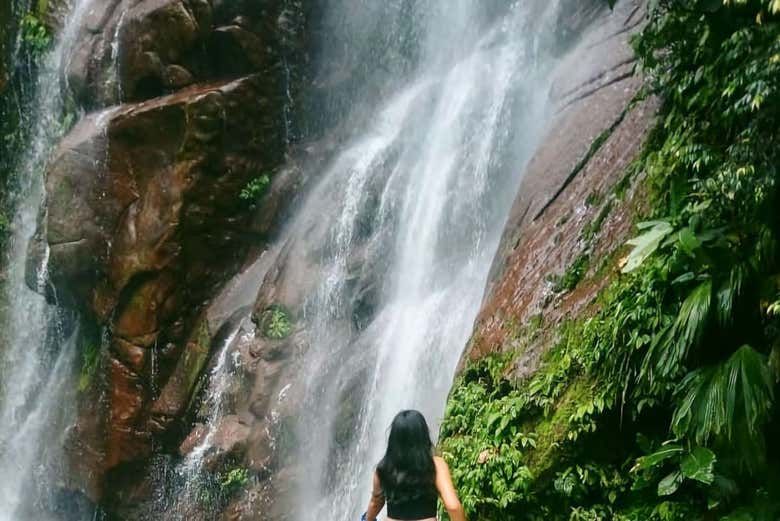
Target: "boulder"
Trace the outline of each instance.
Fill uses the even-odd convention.
[[[298,77],[288,77],[280,67],[282,55],[293,71],[304,62],[304,10],[300,1],[226,2],[207,0],[104,0],[87,5],[63,74],[77,104],[87,113],[58,144],[45,173],[46,199],[29,249],[27,284],[59,304],[78,309],[86,321],[105,328],[101,362],[88,388],[80,391],[78,417],[66,440],[66,453],[70,466],[65,489],[79,491],[120,518],[149,499],[155,488],[150,468],[180,447],[190,421],[199,419],[194,411],[213,353],[221,343],[222,327],[237,311],[219,300],[218,293],[229,280],[263,250],[302,184],[299,168],[283,168],[290,146],[285,112]],[[241,423],[219,429],[227,452],[247,444],[250,425]],[[272,178],[267,192],[253,202],[238,197],[248,183],[262,174]],[[244,304],[248,316],[256,294],[256,285]],[[253,416],[246,410],[240,417],[242,422]]]
[[[102,455],[92,475],[99,476],[116,466],[144,460],[151,454],[154,437],[164,435],[189,402],[211,349],[211,331],[202,316],[204,304],[239,266],[248,252],[252,215],[237,195],[258,172],[273,171],[285,158],[279,107],[274,108],[276,87],[270,80],[254,75],[232,81],[191,87],[169,96],[102,111],[85,118],[62,140],[46,174],[47,202],[35,240],[31,244],[30,266],[38,266],[48,258],[49,297],[79,308],[110,329],[106,382],[106,407],[102,410],[83,409],[102,415],[103,422],[84,422],[77,435],[92,444],[86,452]],[[100,424],[101,433],[83,432]],[[33,286],[37,274],[30,270],[28,277]],[[85,488],[94,493],[102,488],[95,484]]]
[[[195,83],[201,83],[236,77],[258,71],[271,69],[282,51],[279,46],[299,45],[287,38],[288,28],[282,24],[286,8],[283,2],[271,2],[259,12],[249,6],[239,15],[230,20],[220,7],[214,8],[209,0],[111,0],[91,7],[79,29],[79,43],[65,71],[69,84],[80,103],[88,107],[105,107],[121,102],[135,102],[157,97]]]
[[[228,415],[219,419],[209,439],[210,443],[208,452],[205,456],[205,467],[211,469],[219,469],[228,458],[235,460],[242,457],[246,451],[251,430],[249,425],[237,415]],[[179,453],[185,457],[198,447],[209,435],[209,427],[198,423],[179,448]]]

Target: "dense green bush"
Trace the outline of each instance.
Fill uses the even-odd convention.
[[[494,521],[536,519],[685,519],[776,520],[780,514],[776,401],[780,354],[780,271],[777,260],[780,225],[777,209],[777,170],[780,160],[780,0],[730,1],[656,1],[649,24],[634,43],[652,90],[665,99],[664,115],[641,160],[653,198],[653,212],[641,226],[619,274],[599,298],[594,316],[565,325],[538,373],[529,380],[512,383],[503,375],[511,356],[484,360],[462,373],[450,398],[441,443],[471,519]]]

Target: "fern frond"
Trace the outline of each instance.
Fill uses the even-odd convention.
[[[712,305],[712,280],[708,279],[693,289],[683,303],[674,324],[670,327],[664,328],[656,335],[643,362],[640,378],[652,382],[657,377],[668,378],[674,376],[681,370],[681,366],[692,347],[699,342],[707,325]]]
[[[748,267],[742,264],[736,264],[732,269],[727,280],[723,281],[720,286],[717,293],[717,306],[718,319],[721,324],[725,326],[730,325],[733,321],[733,312],[734,304],[738,298],[742,295],[744,284],[748,277],[749,273]]]
[[[717,366],[698,370],[691,373],[682,381],[679,390],[681,399],[673,417],[672,429],[676,436],[692,438],[699,444],[706,445],[713,442],[726,443],[741,455],[741,460],[750,468],[754,468],[762,459],[764,443],[763,427],[769,419],[774,398],[772,377],[765,357],[746,344],[735,352],[728,360]]]
[[[778,244],[774,234],[770,228],[766,226],[762,226],[758,234],[753,254],[751,258],[751,263],[756,271],[763,271],[771,268],[775,262]]]

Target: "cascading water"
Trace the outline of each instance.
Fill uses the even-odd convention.
[[[43,171],[52,147],[63,131],[61,121],[64,104],[60,73],[72,47],[78,25],[88,8],[89,0],[74,0],[54,48],[45,58],[35,85],[36,92],[28,121],[33,125],[31,141],[17,164],[16,190],[11,199],[16,212],[12,225],[12,237],[8,245],[8,273],[3,297],[9,304],[8,316],[3,317],[5,342],[0,358],[0,512],[0,521],[45,520],[58,508],[55,493],[61,453],[68,421],[75,406],[75,370],[79,332],[74,319],[47,302],[24,283],[28,241],[35,231],[37,218],[43,199]],[[40,265],[36,269],[39,291],[47,282],[46,265]]]
[[[326,243],[303,246],[311,256],[319,256],[323,270],[317,291],[306,300],[304,312],[309,345],[298,380],[305,398],[297,430],[298,458],[302,470],[295,504],[302,505],[299,519],[357,519],[367,499],[372,469],[381,456],[389,424],[399,410],[412,407],[423,411],[436,431],[459,357],[472,329],[499,239],[524,167],[549,121],[548,93],[556,48],[555,24],[563,2],[493,2],[441,0],[356,7],[354,2],[336,3],[330,16],[349,18],[338,27],[356,27],[355,48],[365,46],[366,30],[377,44],[352,62],[339,56],[353,71],[349,95],[356,99],[350,121],[358,129],[332,161],[289,234],[305,244],[308,229],[327,227]],[[377,96],[372,84],[391,85],[388,95]],[[366,72],[384,69],[380,76]]]
[[[366,503],[372,469],[382,453],[388,424],[400,408],[421,409],[437,428],[456,366],[478,310],[498,242],[522,172],[549,120],[549,74],[558,51],[555,23],[565,0],[470,0],[390,1],[330,0],[323,3],[324,19],[318,59],[327,64],[318,79],[324,101],[319,114],[304,114],[313,129],[332,129],[328,136],[341,145],[322,171],[308,176],[321,178],[269,254],[269,262],[292,243],[302,258],[319,266],[318,279],[298,315],[306,346],[294,381],[285,382],[277,401],[302,397],[294,432],[296,459],[301,468],[289,518],[355,520]],[[1,370],[0,422],[0,521],[46,519],[58,457],[75,392],[77,328],[59,327],[58,312],[24,285],[25,246],[34,229],[42,195],[41,176],[63,106],[59,76],[90,0],[77,0],[38,83],[35,139],[20,166],[24,184],[17,197],[7,299],[14,303]],[[207,489],[209,454],[214,450],[217,425],[230,410],[224,397],[237,364],[232,358],[251,329],[242,317],[216,347],[205,393],[204,436],[177,467],[164,466],[159,515],[198,519],[203,510],[188,511],[192,497]],[[246,315],[268,265],[261,260],[236,284],[243,289],[223,308]],[[117,70],[119,22],[110,57]],[[284,111],[287,138],[294,134],[289,111]],[[40,284],[46,284],[45,266],[40,267]]]
[[[490,267],[524,167],[550,120],[550,73],[563,46],[555,27],[566,1],[518,1],[438,0],[427,2],[365,2],[334,0],[325,9],[319,60],[326,64],[318,76],[324,95],[317,114],[303,115],[321,130],[335,134],[349,128],[337,152],[316,175],[321,179],[278,239],[276,251],[286,250],[319,266],[315,284],[298,315],[307,347],[293,378],[278,396],[279,404],[289,395],[301,397],[296,413],[293,461],[285,464],[298,469],[294,498],[274,498],[288,510],[288,518],[356,520],[367,502],[372,469],[381,456],[390,420],[402,408],[421,409],[436,431],[456,367],[481,302]],[[216,372],[206,397],[212,401],[222,381]],[[206,441],[199,453],[210,450]]]

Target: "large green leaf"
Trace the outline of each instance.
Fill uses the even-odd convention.
[[[676,444],[664,445],[660,450],[648,455],[638,458],[632,470],[633,472],[651,469],[657,466],[661,463],[671,458],[681,454],[685,451],[680,445]]]
[[[773,348],[769,357],[768,364],[772,375],[774,379],[776,384],[780,382],[780,344],[776,344]]]
[[[740,453],[740,461],[749,468],[754,468],[762,461],[764,444],[763,427],[770,417],[774,398],[774,383],[765,357],[748,345],[740,347],[728,360],[718,365],[694,371],[687,376],[680,385],[681,399],[673,417],[672,427],[676,436],[693,438],[702,445],[714,439],[731,444],[734,451]]]
[[[706,326],[712,302],[712,280],[705,280],[690,293],[682,305],[675,324],[672,336],[677,345],[671,354],[675,357],[674,363],[681,363],[688,352],[700,339]]]
[[[712,300],[712,281],[708,278],[693,289],[683,303],[673,325],[661,328],[656,335],[645,357],[640,374],[640,379],[652,382],[657,375],[668,378],[678,374],[691,348],[699,342],[708,322]]]
[[[673,230],[672,225],[666,221],[651,221],[638,224],[640,230],[645,229],[649,230],[637,237],[627,241],[627,244],[634,247],[628,256],[622,269],[622,273],[629,273],[635,270],[651,255],[657,250],[661,243]]]
[[[668,496],[674,494],[679,488],[683,481],[683,474],[679,471],[674,471],[659,482],[657,491],[659,496]]]
[[[680,465],[681,472],[685,478],[695,480],[708,485],[712,484],[715,478],[714,471],[714,467],[716,460],[715,454],[709,449],[702,447],[697,447],[683,458]]]
[[[737,300],[742,294],[742,289],[748,277],[748,272],[747,267],[741,264],[735,264],[731,270],[728,279],[724,280],[717,292],[717,308],[719,321],[724,325],[730,325],[733,319],[733,311],[734,305]]]
[[[701,246],[701,242],[691,228],[687,227],[679,231],[677,235],[678,244],[683,251],[690,256],[695,256],[696,252]]]

